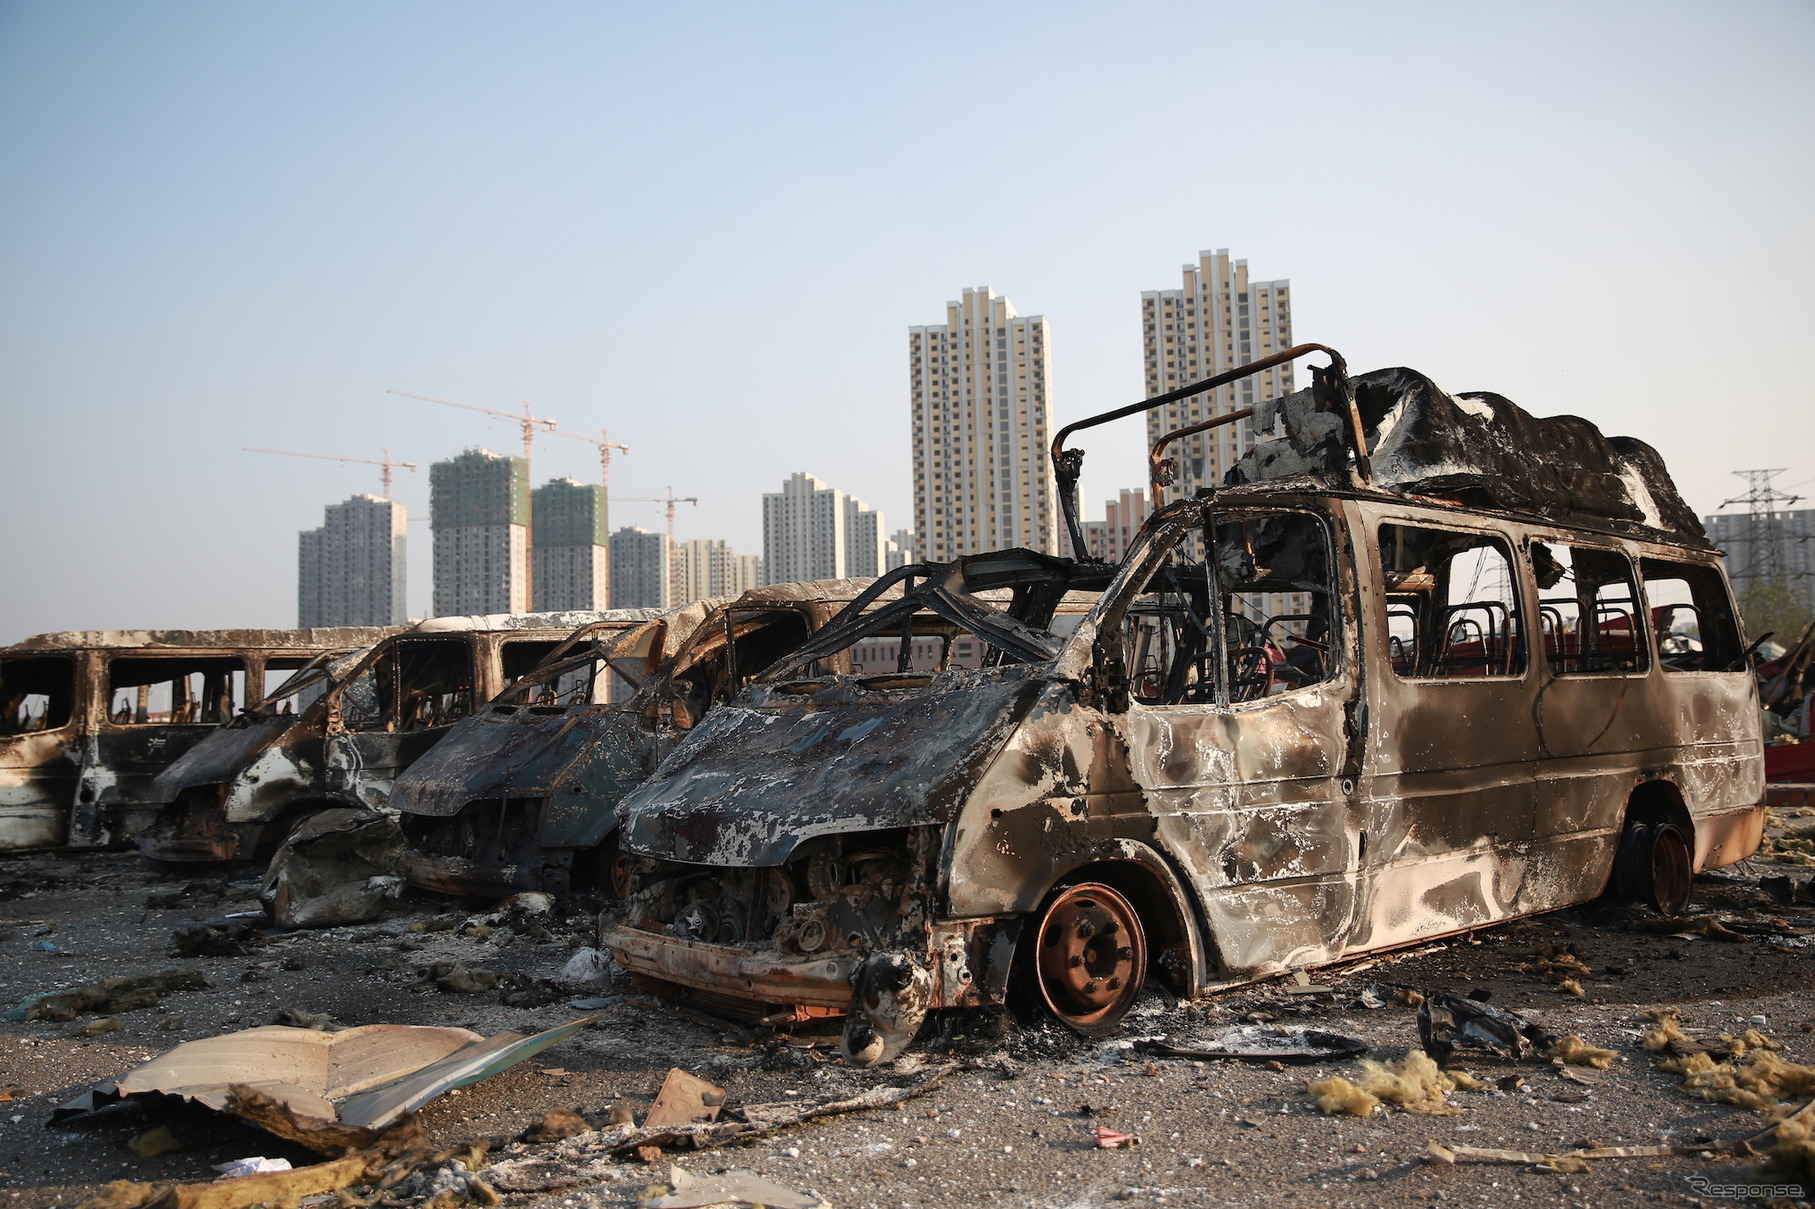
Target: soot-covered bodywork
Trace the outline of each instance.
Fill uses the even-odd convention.
[[[520,890],[621,889],[622,863],[615,859],[616,805],[623,794],[640,782],[718,705],[765,668],[796,649],[872,582],[864,579],[771,585],[751,590],[734,601],[700,601],[649,621],[635,630],[608,634],[588,626],[476,716],[459,724],[442,744],[398,779],[393,799],[411,842],[409,877],[414,885],[447,893],[512,893]]]
[[[323,652],[363,646],[393,631],[372,626],[282,630],[84,631],[42,634],[0,651],[0,850],[106,847],[130,842],[154,809],[153,779],[176,759],[227,725],[243,706]]]
[[[431,619],[358,650],[328,653],[273,687],[262,700],[159,774],[151,799],[157,806],[157,820],[137,838],[141,853],[172,863],[222,862],[264,858],[300,818],[333,807],[388,808],[394,780],[466,717],[548,655],[581,621],[627,631],[652,615],[643,609],[612,612],[570,612]]]
[[[1628,476],[1616,464],[1552,519],[1539,504],[1449,499],[1502,472],[1451,461],[1442,476],[1397,463],[1424,491],[1373,481],[1365,459],[1317,463],[1321,416],[1348,404],[1357,435],[1389,465],[1424,422],[1376,393],[1364,418],[1352,406],[1355,385],[1336,372],[1274,414],[1299,461],[1155,512],[1118,568],[1013,550],[902,570],[900,601],[841,619],[711,717],[621,806],[623,849],[637,858],[624,911],[602,920],[602,941],[627,969],[718,1005],[779,1019],[804,1012],[845,1012],[845,1052],[856,1062],[884,1060],[906,1045],[928,1011],[1026,997],[1083,1034],[1112,1029],[1151,972],[1183,995],[1587,900],[1607,889],[1673,903],[1694,871],[1743,859],[1759,842],[1762,787],[1756,693],[1718,552],[1676,516],[1661,464]],[[903,671],[885,676],[806,675],[801,661],[883,638],[900,641]],[[908,648],[925,634],[980,639],[989,651],[975,669],[906,670]],[[1405,370],[1358,379],[1366,388],[1476,414]],[[1082,619],[1063,615],[1065,600],[1092,600]],[[1613,517],[1595,491],[1633,504]],[[1262,442],[1253,462],[1285,450]]]

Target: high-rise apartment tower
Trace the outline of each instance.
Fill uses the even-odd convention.
[[[1048,326],[1043,316],[1018,316],[1007,299],[984,287],[964,289],[960,301],[948,302],[946,324],[909,328],[915,494],[915,530],[920,558],[943,561],[959,555],[1017,546],[1050,552],[1056,549],[1055,492],[1049,463]]]
[[[807,473],[797,472],[783,483],[782,491],[763,495],[764,552],[763,571],[766,582],[781,583],[880,574],[888,553],[889,541],[881,512]]]
[[[526,612],[529,591],[528,552],[530,509],[526,461],[475,449],[430,467],[434,570],[433,608],[436,616]]]
[[[670,606],[671,558],[666,534],[649,532],[638,527],[623,527],[611,535],[610,550],[611,600],[614,608],[666,608]]]
[[[406,512],[404,503],[362,494],[326,507],[323,527],[299,534],[299,627],[394,625],[406,620],[405,572]]]
[[[676,606],[707,598],[735,597],[766,582],[762,573],[762,559],[757,556],[736,554],[723,540],[693,539],[674,543],[671,549],[670,602]]]
[[[570,478],[553,480],[532,492],[532,563],[534,574],[534,606],[538,611],[603,609],[609,606],[609,546],[608,505],[603,486],[582,484]]]
[[[1292,346],[1289,281],[1250,282],[1246,260],[1230,260],[1227,249],[1201,252],[1197,264],[1185,264],[1181,289],[1142,292],[1147,396],[1153,397],[1245,364]],[[1148,413],[1149,443],[1171,431],[1292,392],[1293,366],[1282,365]],[[1177,459],[1173,498],[1187,498],[1202,486],[1219,484],[1231,463],[1254,444],[1248,421],[1241,420],[1176,443],[1167,451]]]

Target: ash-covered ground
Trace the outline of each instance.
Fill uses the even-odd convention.
[[[509,1205],[631,1206],[677,1162],[696,1175],[743,1168],[837,1206],[1086,1206],[1126,1201],[1182,1204],[1381,1205],[1420,1201],[1508,1204],[1733,1203],[1704,1189],[1760,1182],[1756,1162],[1731,1155],[1730,1144],[1770,1125],[1768,1116],[1688,1096],[1639,1044],[1646,1009],[1675,1007],[1690,1033],[1709,1037],[1755,1029],[1783,1043],[1783,1059],[1815,1063],[1815,906],[1785,904],[1760,889],[1759,879],[1810,870],[1754,862],[1699,879],[1692,915],[1724,924],[1661,932],[1647,915],[1597,905],[1499,925],[1474,934],[1313,974],[1310,987],[1283,980],[1188,1004],[1150,989],[1118,1039],[1092,1043],[1000,1011],[934,1021],[917,1050],[890,1068],[855,1071],[839,1061],[831,1031],[751,1039],[677,1015],[620,983],[603,990],[565,991],[551,980],[595,932],[590,910],[492,916],[492,904],[406,899],[377,924],[248,938],[242,954],[175,957],[174,932],[257,906],[253,873],[215,881],[145,869],[127,855],[0,859],[0,1006],[111,977],[179,972],[175,989],[55,1020],[0,1022],[0,1209],[79,1204],[111,1181],[212,1180],[212,1165],[255,1154],[313,1163],[319,1157],[205,1109],[163,1103],[120,1105],[73,1124],[47,1127],[54,1106],[180,1042],[280,1020],[327,1016],[333,1025],[430,1024],[531,1033],[587,1014],[572,999],[606,997],[598,1025],[498,1076],[432,1102],[419,1117],[437,1146],[485,1140],[505,1199]],[[1417,1046],[1416,1009],[1392,988],[1474,994],[1616,1055],[1606,1071],[1469,1055],[1459,1060],[1488,1090],[1450,1092],[1451,1115],[1324,1116],[1306,1083],[1356,1069],[1355,1061],[1296,1067],[1152,1057],[1132,1044],[1151,1037],[1190,1047],[1233,1025],[1308,1027],[1356,1037],[1389,1061]],[[516,1140],[553,1110],[571,1110],[597,1128],[626,1107],[640,1120],[671,1066],[700,1075],[728,1092],[727,1113],[744,1104],[821,1101],[924,1078],[944,1063],[958,1067],[928,1092],[888,1108],[817,1119],[744,1144],[669,1153],[653,1163],[599,1154],[579,1163],[590,1134],[553,1144]],[[1429,1143],[1550,1152],[1592,1145],[1677,1144],[1687,1154],[1592,1160],[1585,1171],[1433,1160]],[[1568,951],[1584,967],[1578,996],[1543,980],[1535,955]],[[129,1143],[163,1125],[181,1149],[142,1158]],[[421,1182],[393,1187],[375,1203],[427,1201]],[[1125,1149],[1096,1146],[1098,1126],[1140,1139]],[[585,1179],[562,1188],[564,1164],[586,1167]]]

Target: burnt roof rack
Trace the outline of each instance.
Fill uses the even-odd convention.
[[[1060,501],[1075,557],[1082,562],[1102,561],[1089,554],[1080,518],[1077,491],[1085,451],[1064,448],[1066,439],[1077,431],[1165,406],[1318,351],[1331,358],[1328,366],[1313,366],[1313,391],[1341,407],[1348,417],[1348,433],[1354,448],[1356,470],[1363,484],[1371,481],[1372,473],[1365,433],[1345,359],[1333,347],[1307,342],[1184,387],[1066,425],[1053,438],[1051,453]],[[1155,443],[1148,458],[1151,499],[1154,509],[1161,507],[1163,488],[1171,482],[1172,460],[1163,456],[1165,448],[1173,441],[1252,416],[1254,407],[1228,412],[1209,420],[1167,433]]]

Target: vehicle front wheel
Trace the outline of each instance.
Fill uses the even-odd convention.
[[[1062,888],[1042,911],[1032,937],[1032,966],[1042,1006],[1062,1025],[1086,1038],[1111,1035],[1142,989],[1148,964],[1144,930],[1132,904],[1113,887],[1087,881]]]
[[[1628,903],[1646,903],[1665,915],[1678,915],[1687,905],[1691,896],[1693,875],[1693,849],[1682,827],[1666,822],[1629,822],[1623,832],[1614,870],[1613,887],[1617,897]]]

